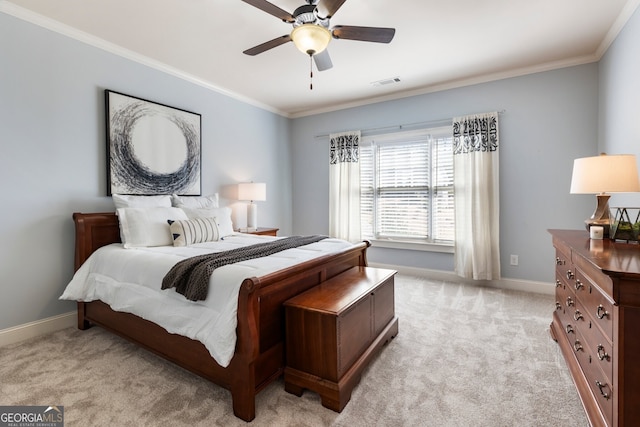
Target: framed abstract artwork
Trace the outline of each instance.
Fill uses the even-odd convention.
[[[162,194],[201,195],[201,115],[105,89],[106,113],[108,195],[117,194],[152,195]]]

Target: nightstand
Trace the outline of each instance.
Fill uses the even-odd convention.
[[[234,231],[244,233],[258,235],[278,236],[277,235],[277,231],[278,233],[279,228],[265,227],[259,227],[255,230],[248,231],[247,229],[238,229]]]

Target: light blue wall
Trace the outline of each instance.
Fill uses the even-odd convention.
[[[104,89],[109,89],[202,114],[202,185],[203,195],[219,191],[223,196],[228,194],[229,186],[240,181],[254,180],[267,182],[267,201],[259,203],[260,224],[280,226],[283,234],[291,234],[291,195],[290,120],[72,39],[0,12],[0,176],[2,184],[2,235],[0,239],[0,330],[74,310],[75,304],[57,300],[73,274],[74,231],[71,216],[74,211],[113,211],[111,199],[106,196],[106,159]],[[222,200],[223,204],[233,206],[239,227],[245,225],[245,207],[234,200]]]
[[[553,277],[553,253],[550,237],[546,230],[550,228],[582,228],[584,219],[592,215],[594,201],[587,196],[569,195],[573,158],[594,155],[597,151],[598,67],[595,63],[498,81],[302,118],[294,120],[292,129],[293,155],[293,227],[295,233],[328,232],[328,138],[315,138],[336,131],[366,129],[437,120],[473,113],[506,110],[499,118],[500,146],[500,235],[502,276],[508,278],[544,281],[551,281]],[[368,258],[372,262],[449,271],[453,270],[453,256],[448,254],[377,248],[370,249]],[[519,266],[514,267],[509,264],[509,254],[519,254]]]
[[[640,95],[640,25],[640,8],[632,16],[607,52],[600,61],[599,84],[600,93],[599,100],[599,151],[611,154],[635,154],[640,163]],[[640,195],[636,193],[611,195],[610,206],[619,206],[636,207],[640,206]]]
[[[572,162],[575,157],[595,155],[599,151],[640,153],[640,105],[640,66],[636,54],[640,49],[640,17],[637,11],[599,64],[585,65],[313,116],[289,120],[177,78],[0,13],[0,176],[3,182],[2,237],[0,241],[0,330],[73,310],[74,304],[56,300],[72,274],[74,232],[70,214],[75,211],[112,211],[112,202],[106,197],[105,138],[103,89],[110,89],[203,114],[203,194],[219,191],[226,196],[229,186],[244,179],[267,181],[269,200],[260,204],[260,224],[280,226],[283,234],[328,232],[328,139],[315,137],[335,131],[364,129],[435,120],[476,112],[506,110],[500,117],[501,242],[503,277],[547,281],[553,278],[551,243],[546,228],[580,228],[595,206],[591,196],[568,194]],[[452,255],[372,248],[368,258],[374,262],[447,270],[452,268]],[[223,203],[232,205],[238,226],[244,224],[244,206],[227,199]],[[520,266],[509,266],[509,254],[519,254]],[[637,195],[629,195],[627,205],[640,205]]]

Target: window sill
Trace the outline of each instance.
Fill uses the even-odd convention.
[[[454,253],[454,249],[453,244],[439,243],[422,243],[405,241],[391,240],[381,240],[369,239],[373,247],[378,247],[409,250],[424,251],[446,253]]]

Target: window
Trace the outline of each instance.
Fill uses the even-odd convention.
[[[361,200],[361,217],[363,238],[375,240],[400,241],[404,242],[452,244],[454,236],[453,159],[451,130],[449,126],[429,129],[363,137],[360,148]]]

